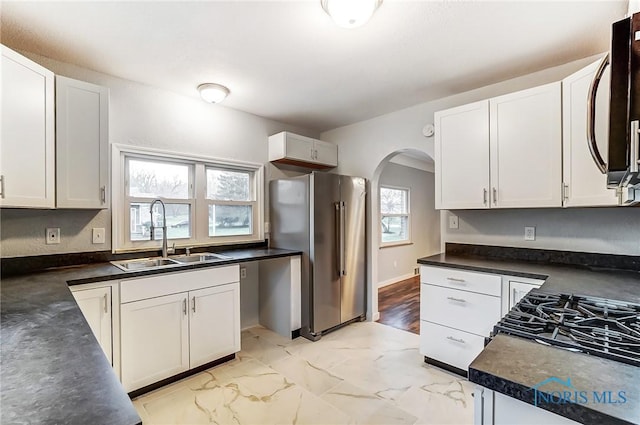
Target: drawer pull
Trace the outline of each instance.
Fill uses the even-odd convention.
[[[462,344],[466,344],[466,341],[462,340],[464,339],[455,338],[451,336],[447,336],[447,339],[452,341],[457,342]]]
[[[447,299],[453,301],[461,303],[466,303],[466,300],[464,299],[452,297],[447,297]]]
[[[452,282],[464,284],[466,281],[463,279],[455,278],[451,277],[447,277],[447,280]]]

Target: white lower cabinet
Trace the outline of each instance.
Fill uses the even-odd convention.
[[[184,272],[172,273],[121,281],[121,359],[122,383],[126,390],[130,392],[234,353],[240,351],[240,314],[239,265],[234,265]]]
[[[509,310],[515,305],[526,295],[533,289],[538,288],[541,284],[536,284],[517,281],[513,280],[509,280]]]
[[[72,293],[93,333],[103,350],[109,362],[113,365],[112,340],[112,290],[111,286],[105,286],[90,289],[78,288],[71,288]]]
[[[576,425],[578,422],[516,399],[483,387],[478,386],[474,391],[474,425],[537,425],[541,424],[550,425]]]
[[[230,354],[240,351],[240,310],[239,283],[233,283],[195,291],[189,293],[191,303],[189,344],[190,348],[190,368],[194,368]]]
[[[121,351],[122,383],[127,391],[132,391],[189,369],[189,325],[186,306],[187,302],[187,293],[181,293],[128,303],[121,306]]]
[[[421,354],[428,357],[448,364],[462,370],[467,370],[469,365],[482,350],[484,347],[484,337],[441,325],[425,321],[421,321],[420,326],[420,350]]]
[[[501,276],[484,273],[478,273],[440,267],[421,266],[420,335],[420,353],[428,358],[454,367],[466,371],[469,365],[484,347],[484,339],[501,317],[501,292],[502,280]]]

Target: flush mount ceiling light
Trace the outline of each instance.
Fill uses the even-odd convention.
[[[211,83],[206,83],[198,86],[198,90],[202,99],[210,103],[219,103],[225,99],[229,94],[230,92],[228,88],[219,84]]]
[[[354,28],[365,25],[382,3],[382,0],[321,0],[321,5],[324,10],[334,21],[339,26],[345,28]]]

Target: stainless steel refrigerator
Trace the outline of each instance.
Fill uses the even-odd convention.
[[[356,320],[363,320],[366,312],[366,248],[365,229],[366,183],[364,178],[317,172],[293,178],[270,181],[270,198],[271,246],[302,251],[302,276],[301,335],[312,340],[317,340],[325,333],[337,327]]]

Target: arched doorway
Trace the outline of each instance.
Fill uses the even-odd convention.
[[[378,289],[380,285],[385,286],[413,276],[415,272],[417,258],[439,252],[440,248],[440,215],[434,205],[434,193],[435,183],[432,157],[423,151],[416,149],[401,149],[390,153],[382,159],[376,168],[371,180],[370,198],[369,243],[370,253],[369,305],[371,309],[371,320],[377,321],[379,317],[378,301]]]

